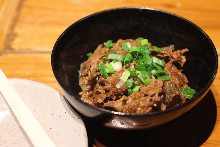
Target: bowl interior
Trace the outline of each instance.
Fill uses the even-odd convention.
[[[59,83],[65,91],[76,98],[80,99],[78,94],[81,90],[79,83],[79,68],[81,63],[87,59],[86,54],[87,53],[95,50],[97,46],[107,40],[111,39],[116,42],[119,39],[123,39],[143,37],[148,39],[151,43],[160,47],[167,46],[174,43],[176,49],[188,48],[190,50],[186,55],[187,62],[186,63],[183,71],[186,75],[189,81],[189,85],[195,89],[196,89],[198,95],[210,82],[210,81],[214,76],[216,69],[217,57],[215,48],[209,38],[199,28],[188,21],[178,16],[157,10],[132,8],[127,8],[123,9],[118,9],[110,10],[99,13],[97,13],[82,19],[70,26],[58,39],[54,47],[52,57],[52,65],[54,73]]]

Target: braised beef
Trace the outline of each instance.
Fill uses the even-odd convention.
[[[179,86],[174,83],[170,81],[165,81],[163,86],[164,98],[162,99],[162,103],[168,108],[179,104],[184,103],[186,99],[184,95],[181,94],[181,91]]]
[[[104,62],[102,59],[107,57],[109,52],[120,54],[121,56],[125,56],[127,53],[127,51],[122,49],[122,44],[128,42],[131,44],[129,45],[140,47],[140,42],[130,39],[124,40],[120,39],[110,48],[104,47],[102,44],[97,47],[93,54],[88,60],[81,64],[80,69],[80,77],[79,84],[82,88],[82,92],[80,92],[81,98],[84,102],[100,107],[126,113],[140,113],[138,114],[146,113],[154,111],[164,111],[170,108],[181,104],[186,101],[186,96],[182,93],[181,89],[187,86],[188,82],[186,76],[182,73],[182,69],[186,60],[184,53],[189,51],[188,49],[176,50],[174,49],[174,45],[163,47],[161,51],[157,50],[153,48],[149,42],[148,47],[152,55],[160,59],[165,61],[164,69],[169,76],[169,80],[163,80],[158,78],[154,75],[151,76],[151,83],[147,84],[143,84],[141,80],[134,77],[135,85],[140,85],[140,90],[129,94],[126,84],[121,81],[120,77],[124,71],[137,66],[137,61],[124,65],[122,69],[113,73],[109,74],[109,76],[105,78],[101,76],[102,73],[98,70],[98,66]],[[120,82],[120,87],[116,85]]]

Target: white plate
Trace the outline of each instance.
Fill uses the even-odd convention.
[[[57,147],[84,147],[88,146],[87,134],[85,126],[83,122],[76,113],[73,112],[69,106],[58,92],[52,88],[44,84],[37,82],[28,80],[20,79],[10,79],[9,81],[21,97],[25,103],[37,119],[48,134]],[[9,146],[13,146],[17,147],[18,146],[27,147],[32,146],[29,140],[16,120],[12,114],[4,100],[0,94],[0,147]]]

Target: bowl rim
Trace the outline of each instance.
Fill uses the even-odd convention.
[[[172,111],[178,110],[188,105],[200,97],[208,91],[216,76],[218,68],[218,57],[216,49],[212,41],[208,35],[198,26],[189,20],[179,15],[166,11],[149,7],[121,7],[117,8],[113,8],[100,11],[93,13],[82,18],[78,20],[66,28],[61,34],[56,41],[52,50],[51,59],[51,64],[54,76],[61,87],[64,91],[66,93],[71,97],[81,103],[93,109],[101,111],[101,112],[106,113],[113,115],[125,116],[134,117],[152,116],[164,114],[168,113]],[[144,10],[153,11],[161,13],[175,17],[188,23],[191,25],[203,34],[207,39],[211,45],[211,47],[214,51],[215,57],[214,73],[213,71],[212,76],[208,83],[201,89],[199,93],[197,92],[195,96],[189,100],[188,100],[184,103],[177,106],[172,107],[164,111],[158,111],[140,114],[132,113],[127,113],[114,111],[101,108],[94,106],[82,101],[82,100],[75,97],[71,95],[68,91],[63,88],[62,83],[59,79],[57,74],[55,71],[55,66],[54,61],[56,49],[59,42],[63,37],[71,28],[87,19],[91,18],[91,17],[99,15],[105,13],[110,13],[113,11],[117,11],[119,10],[135,10],[140,11]]]

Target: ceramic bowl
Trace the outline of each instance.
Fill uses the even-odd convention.
[[[54,46],[51,57],[52,68],[57,81],[62,89],[64,95],[71,105],[78,111],[85,116],[93,119],[99,123],[107,127],[123,129],[134,129],[151,128],[163,124],[176,118],[182,115],[196,105],[200,101],[201,101],[208,91],[216,75],[218,63],[217,52],[211,40],[203,30],[193,23],[186,19],[171,13],[149,8],[117,8],[103,11],[93,14],[81,19],[70,26],[60,35]],[[194,98],[179,106],[171,108],[163,112],[154,112],[146,114],[131,114],[112,111],[92,106],[82,101],[78,93],[82,90],[79,85],[79,65],[87,59],[86,54],[95,50],[97,46],[107,40],[111,39],[115,41],[122,39],[143,37],[148,39],[152,43],[161,47],[174,44],[176,49],[188,48],[190,50],[186,55],[187,61],[184,67],[183,71],[186,75],[189,81],[189,86],[194,88],[197,92]]]

